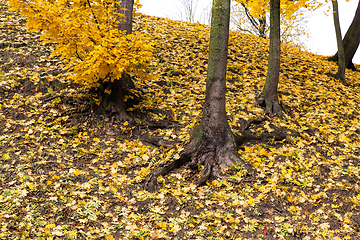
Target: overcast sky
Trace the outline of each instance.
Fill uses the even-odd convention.
[[[308,19],[308,27],[312,37],[306,43],[311,52],[327,56],[335,54],[337,49],[336,39],[332,13],[325,17],[324,11],[327,7],[315,11]],[[180,7],[179,0],[141,0],[140,3],[144,5],[140,12],[147,14],[162,17],[167,17],[178,20],[180,18],[178,6]],[[350,0],[348,3],[344,0],[338,0],[339,8],[339,12],[342,34],[343,38],[352,21],[358,4],[358,0]],[[196,16],[197,20],[204,21],[206,18],[206,9],[210,9],[212,0],[200,0],[197,9],[197,14]],[[360,49],[353,58],[354,63],[360,64]]]

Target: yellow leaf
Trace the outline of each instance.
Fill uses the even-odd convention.
[[[8,154],[4,154],[3,156],[3,160],[5,160],[5,161],[10,159],[10,155]]]
[[[255,206],[255,202],[253,198],[249,198],[251,199],[248,199],[247,203],[252,206],[254,207]]]
[[[160,176],[157,178],[157,182],[160,183],[165,183],[165,179],[161,176]]]
[[[267,153],[266,149],[262,148],[260,151],[260,155],[268,156],[268,151]]]

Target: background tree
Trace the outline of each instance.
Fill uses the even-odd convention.
[[[179,11],[180,19],[183,20],[191,22],[195,22],[195,17],[199,0],[178,0],[180,6],[177,7]]]
[[[213,0],[211,28],[206,86],[205,100],[202,117],[199,126],[197,126],[192,134],[191,139],[189,144],[181,154],[179,159],[173,161],[165,167],[155,170],[152,175],[147,185],[147,189],[153,191],[156,185],[157,176],[163,175],[170,170],[183,164],[191,160],[190,167],[197,168],[199,164],[204,165],[198,185],[202,184],[209,178],[212,173],[217,175],[221,169],[229,168],[240,161],[236,151],[235,140],[227,120],[225,105],[226,79],[227,58],[229,33],[230,5],[230,0]]]
[[[343,43],[345,56],[345,64],[346,68],[354,70],[356,70],[356,69],[352,61],[353,58],[358,48],[360,41],[360,28],[359,30],[360,22],[360,0],[359,3],[355,13],[355,15],[352,22],[347,31],[343,39]],[[333,61],[338,61],[338,58],[339,52],[338,52],[333,56],[327,59]]]
[[[345,58],[344,47],[342,39],[341,32],[339,17],[338,8],[338,4],[337,0],[332,0],[333,10],[334,23],[336,35],[338,50],[338,70],[336,76],[336,78],[341,80],[344,84],[345,82]]]
[[[265,39],[269,36],[268,35],[269,27],[267,23],[267,17],[265,12],[261,15],[258,16],[260,17],[255,17],[250,13],[249,9],[245,4],[244,2],[235,2],[235,3],[232,8],[231,19],[232,25],[233,23],[236,29],[236,30],[247,33],[255,35]]]
[[[18,11],[27,18],[27,26],[30,31],[41,31],[41,41],[48,43],[56,43],[56,48],[52,53],[67,62],[67,69],[73,73],[69,77],[87,89],[96,89],[102,96],[102,107],[119,120],[129,119],[126,112],[123,99],[126,89],[132,85],[131,77],[146,79],[148,75],[148,70],[147,66],[152,54],[152,45],[148,40],[147,36],[131,33],[132,14],[133,0],[124,0],[120,2],[113,0],[96,0],[90,1],[82,0],[66,1],[68,0],[48,1],[36,0],[32,1],[20,0],[9,0],[12,10]],[[135,5],[140,5],[137,0]]]
[[[198,0],[178,0],[179,5],[175,5],[178,11],[178,16],[180,20],[192,22],[201,21],[199,22],[204,23],[210,25],[211,23],[211,6],[203,3],[207,1],[202,0],[201,2]],[[199,9],[199,2],[201,6],[205,7],[203,9]],[[210,4],[210,0],[206,0],[209,2]]]
[[[265,0],[248,0],[243,3],[248,9],[249,14],[250,14],[256,18],[263,16],[264,12],[270,12],[270,38],[269,57],[267,77],[263,90],[256,98],[258,104],[265,107],[265,113],[271,116],[278,115],[282,115],[280,105],[278,99],[278,91],[277,91],[279,79],[280,61],[280,17],[282,13],[286,18],[291,20],[295,12],[304,7],[310,10],[313,10],[321,6],[323,3],[315,1],[310,2],[306,0],[292,1],[293,0],[282,1],[280,6],[280,0],[271,0],[269,6],[269,2]],[[240,2],[244,1],[238,0]]]
[[[269,54],[268,69],[266,81],[263,90],[257,98],[257,104],[265,106],[265,113],[271,115],[281,115],[281,108],[279,104],[278,97],[278,91],[277,91],[279,79],[280,61],[280,0],[270,0],[270,41]]]
[[[302,0],[300,1],[282,1],[280,8],[280,24],[281,22],[280,30],[281,42],[304,48],[305,48],[304,41],[306,37],[309,37],[309,32],[306,25],[307,23],[306,19],[312,9],[318,8],[321,4],[316,1],[306,1]],[[235,0],[232,10],[231,19],[232,23],[237,30],[258,36],[266,39],[269,38],[270,23],[269,8],[269,2],[267,1]]]

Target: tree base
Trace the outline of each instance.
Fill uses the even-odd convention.
[[[243,128],[240,135],[233,136],[229,130],[228,140],[224,141],[226,144],[219,144],[215,145],[208,141],[206,141],[201,132],[201,128],[199,126],[194,130],[191,141],[180,154],[180,158],[165,164],[154,170],[145,186],[146,190],[153,192],[156,188],[157,184],[157,178],[166,174],[172,170],[180,167],[187,163],[192,170],[197,170],[200,165],[204,166],[200,179],[195,183],[199,186],[204,184],[211,176],[223,179],[227,179],[227,176],[221,176],[221,170],[229,168],[238,163],[243,164],[248,175],[252,175],[253,169],[245,164],[239,157],[237,154],[237,148],[246,143],[266,143],[270,141],[281,141],[290,137],[298,137],[299,133],[289,131],[280,127],[269,133],[265,132],[260,135],[253,135],[249,129],[252,124],[258,125],[269,118],[263,118],[261,119],[252,119],[243,124]],[[292,132],[289,134],[285,133],[287,132]]]
[[[353,71],[357,71],[356,67],[355,66],[351,60],[348,65],[347,64],[346,69],[349,69]],[[338,56],[336,53],[335,55],[327,58],[328,61],[332,61],[338,63]]]
[[[195,131],[195,135],[180,155],[180,158],[172,161],[165,166],[163,166],[153,172],[149,180],[146,185],[146,190],[153,192],[157,185],[157,178],[162,175],[164,175],[168,172],[185,164],[185,163],[189,163],[189,167],[193,170],[197,170],[200,165],[204,166],[200,178],[195,185],[199,186],[203,185],[211,176],[220,177],[220,171],[232,167],[234,164],[243,163],[237,154],[235,141],[230,130],[227,135],[226,139],[223,143],[215,144],[208,140],[203,136],[200,137],[196,134],[201,131],[197,131],[200,127],[199,125]]]
[[[282,112],[282,110],[278,100],[278,96],[277,95],[268,97],[262,92],[256,97],[256,101],[258,105],[265,108],[265,114],[269,115],[271,117],[277,116],[282,118],[283,117]]]
[[[101,110],[104,114],[106,119],[111,122],[112,125],[114,122],[131,121],[133,120],[128,114],[126,110],[127,107],[124,101],[124,97],[129,89],[134,89],[135,87],[133,82],[128,75],[124,75],[123,77],[113,82],[106,82],[101,85],[99,89],[100,94],[102,99],[100,107]],[[109,94],[104,93],[105,90],[109,90],[112,92]]]

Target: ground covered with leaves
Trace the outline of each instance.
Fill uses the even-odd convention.
[[[360,135],[359,108],[360,74],[356,71],[347,71],[348,87],[333,78],[337,70],[336,63],[326,61],[326,57],[305,52],[286,46],[282,47],[279,91],[281,103],[284,109],[284,119],[268,119],[255,101],[255,96],[262,90],[267,70],[268,42],[257,37],[231,32],[227,82],[227,108],[228,120],[234,133],[243,132],[246,123],[252,122],[247,130],[256,137],[240,146],[239,155],[253,171],[246,173],[244,166],[238,165],[225,172],[230,176],[227,180],[211,179],[201,188],[193,185],[202,170],[194,171],[185,166],[157,179],[160,187],[153,193],[147,192],[144,187],[152,171],[163,164],[179,157],[180,151],[189,140],[190,132],[199,120],[204,99],[209,33],[207,26],[142,15],[135,20],[134,31],[150,31],[155,43],[154,60],[150,63],[154,73],[151,81],[136,80],[137,89],[128,98],[141,96],[140,102],[128,109],[134,122],[115,123],[97,111],[98,98],[91,93],[68,81],[63,63],[49,54],[54,46],[42,44],[37,35],[26,32],[25,19],[8,11],[5,4],[1,2],[0,35],[0,239],[357,239],[360,233],[360,212],[359,171]],[[260,138],[263,134],[280,130],[286,130],[292,136],[282,140]]]

